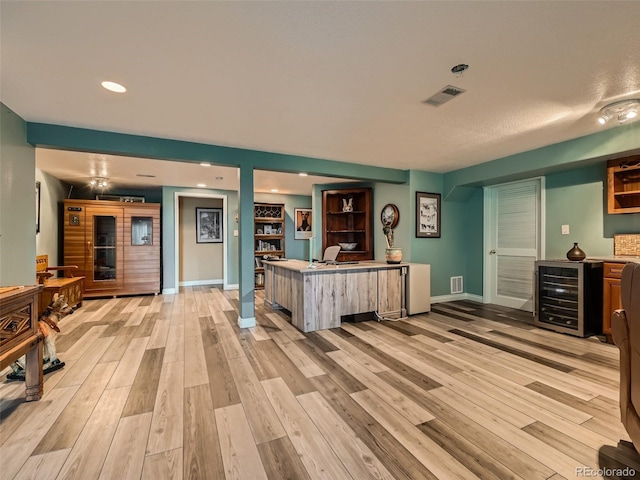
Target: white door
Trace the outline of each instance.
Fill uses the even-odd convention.
[[[534,280],[534,261],[543,258],[544,252],[543,215],[544,211],[543,178],[529,180],[489,187],[485,187],[485,257],[484,268],[485,302],[529,311],[533,311]]]

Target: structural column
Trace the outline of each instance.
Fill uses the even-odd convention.
[[[254,249],[253,230],[254,188],[253,165],[249,166],[242,166],[238,169],[239,181],[239,313],[238,324],[241,329],[256,326],[255,314],[254,291]]]

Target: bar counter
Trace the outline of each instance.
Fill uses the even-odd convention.
[[[293,325],[304,332],[340,327],[341,316],[372,312],[383,318],[400,318],[406,316],[405,295],[405,277],[407,273],[407,264],[390,264],[379,262],[360,262],[356,264],[340,264],[336,265],[316,264],[316,268],[309,268],[309,262],[300,260],[270,261],[264,260],[265,276],[265,303],[276,309],[283,308],[290,311]]]

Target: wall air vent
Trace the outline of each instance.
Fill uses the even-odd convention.
[[[467,90],[448,85],[429,98],[423,101],[425,104],[437,107],[451,100],[460,94],[464,93]]]
[[[450,277],[450,293],[452,294],[456,294],[463,293],[463,277],[461,276],[453,276],[455,277]]]

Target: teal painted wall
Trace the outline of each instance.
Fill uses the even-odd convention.
[[[173,288],[175,281],[175,193],[194,195],[200,193],[204,195],[227,195],[227,211],[224,213],[227,219],[227,229],[224,235],[226,242],[228,242],[227,263],[228,284],[237,285],[239,281],[239,246],[238,237],[234,236],[234,231],[239,228],[235,218],[238,213],[238,193],[234,191],[184,188],[174,187],[164,187],[162,191],[162,252],[163,288]],[[295,208],[311,208],[311,197],[307,196],[268,194],[254,193],[254,201],[269,203],[284,203],[286,215],[285,245],[287,258],[308,258],[308,242],[294,239],[293,217]],[[250,254],[253,262],[253,249]]]
[[[400,219],[394,231],[394,246],[399,247],[403,249],[403,260],[407,261],[411,256],[411,249],[413,218],[410,213],[411,211],[411,199],[409,185],[396,185],[377,182],[373,187],[373,214],[374,236],[374,259],[384,262],[385,256],[386,242],[382,227],[380,216],[383,206],[390,203],[396,205],[400,213]]]
[[[49,263],[51,266],[58,265],[63,265],[63,239],[60,224],[60,220],[63,206],[62,202],[66,197],[69,189],[69,185],[48,174],[39,169],[36,169],[36,180],[41,181],[40,218],[40,231],[36,236],[36,254],[41,255],[45,254],[49,256]]]
[[[494,185],[507,182],[554,174],[595,164],[607,159],[640,152],[640,121],[615,127],[594,134],[547,146],[446,173],[444,183],[445,196],[449,199],[459,199],[471,192],[464,187]]]
[[[285,203],[285,257],[292,259],[308,260],[308,240],[295,240],[294,216],[295,212],[295,208],[312,208],[312,203],[311,196],[287,195],[254,193],[254,202],[275,203]]]
[[[470,194],[467,201],[462,204],[464,215],[462,218],[462,225],[458,225],[458,230],[462,236],[458,243],[460,249],[459,254],[465,255],[466,269],[464,280],[464,292],[480,296],[483,296],[483,263],[484,257],[483,246],[484,224],[483,212],[484,202],[484,192],[482,188],[475,188]]]
[[[363,179],[366,185],[374,185],[375,256],[378,260],[383,253],[384,241],[378,219],[380,207],[389,202],[401,205],[401,223],[396,230],[396,244],[404,243],[405,260],[432,264],[432,296],[448,295],[450,276],[464,275],[466,293],[482,295],[483,228],[482,219],[482,186],[545,175],[549,191],[546,234],[547,256],[561,256],[568,250],[566,237],[558,237],[559,225],[569,222],[573,234],[581,234],[584,238],[581,243],[597,252],[608,249],[613,233],[630,233],[640,231],[638,215],[606,215],[601,178],[596,178],[596,170],[601,169],[606,159],[640,150],[640,121],[587,136],[444,174],[390,169],[208,145],[40,124],[27,124],[28,142],[44,146],[195,162],[204,160],[225,165],[240,166],[242,171],[254,168],[290,172],[306,171],[315,174]],[[442,236],[438,239],[415,239],[415,191],[442,193]],[[163,271],[173,285],[173,193],[175,189],[164,189],[163,194],[163,236],[167,242],[163,247]],[[321,190],[333,187],[327,184],[314,186],[310,202],[314,211],[315,257],[321,256]],[[239,256],[237,238],[231,238],[228,259],[229,283],[236,283],[232,272],[237,271]],[[235,213],[238,209],[237,192],[228,192],[228,232],[232,230]],[[569,213],[564,206],[577,201],[590,207],[583,214],[573,215],[568,222],[564,220]],[[288,247],[293,243],[292,259],[300,253],[296,250],[304,241],[287,240]],[[247,238],[247,256],[252,251]],[[171,265],[169,278],[166,263]],[[346,188],[343,183],[334,188]]]
[[[35,285],[36,226],[35,179],[35,148],[28,144],[26,133],[27,125],[22,119],[6,106],[0,102],[0,286],[23,285]]]
[[[239,256],[238,237],[234,237],[234,229],[238,228],[234,218],[238,211],[238,195],[236,191],[185,188],[173,187],[163,187],[162,192],[161,212],[162,250],[162,289],[174,288],[176,280],[175,275],[176,246],[175,241],[175,193],[183,193],[191,195],[195,195],[199,193],[203,195],[227,195],[227,211],[223,213],[227,219],[227,226],[224,236],[227,243],[227,265],[228,275],[227,284],[237,284],[239,280],[238,271],[238,260]]]
[[[440,174],[418,171],[410,171],[410,186],[411,208],[410,212],[411,224],[411,248],[409,261],[419,263],[426,263],[431,265],[431,292],[432,296],[450,295],[450,277],[462,275],[467,282],[467,253],[465,249],[468,243],[473,243],[476,237],[482,238],[482,228],[477,232],[466,224],[467,219],[466,202],[456,202],[448,201],[443,198],[441,202],[441,238],[415,238],[416,207],[416,192],[442,193],[444,176]]]
[[[599,163],[546,177],[546,258],[565,258],[566,253],[576,241],[588,256],[613,255],[613,233],[640,233],[640,214],[621,214],[611,215],[607,214],[606,169],[606,162]],[[561,235],[561,227],[564,223],[570,225],[570,235]]]

